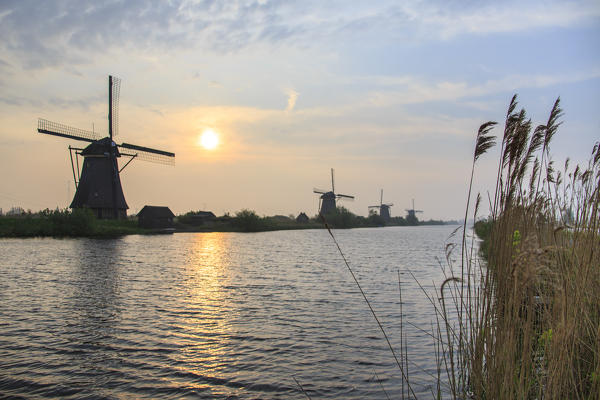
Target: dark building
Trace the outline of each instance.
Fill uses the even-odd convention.
[[[336,195],[331,191],[325,193],[320,196],[321,201],[320,214],[325,215],[336,211]]]
[[[215,219],[216,217],[214,213],[210,211],[198,211],[196,214],[197,217],[202,219],[204,221],[211,221]]]
[[[90,208],[98,218],[126,218],[128,206],[125,200],[118,171],[117,158],[121,156],[115,144],[110,138],[106,138],[93,142],[80,153],[84,158],[82,172],[77,189],[70,208]]]
[[[380,207],[380,215],[382,219],[386,222],[390,222],[391,218],[390,211],[390,205],[384,204],[383,203]]]
[[[194,212],[190,212],[185,215],[178,217],[178,221],[181,223],[194,226],[203,225],[216,219],[216,217],[214,213],[210,211],[198,211]]]
[[[146,205],[142,209],[138,214],[138,225],[142,228],[152,229],[156,229],[173,228],[173,219],[175,216],[172,212],[168,207],[160,206],[151,206]]]
[[[297,216],[296,221],[296,222],[301,223],[308,223],[309,221],[309,217],[303,212],[302,212]]]

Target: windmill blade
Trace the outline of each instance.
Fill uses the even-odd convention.
[[[123,144],[117,145],[123,149],[128,149],[121,153],[124,155],[135,156],[135,157],[145,161],[153,162],[161,164],[170,165],[174,165],[175,161],[174,158],[176,154],[169,152],[150,148],[126,143],[121,143]]]
[[[95,132],[91,131],[88,131],[72,127],[40,118],[38,120],[38,132],[51,135],[77,140],[91,142],[95,141],[99,139]]]
[[[372,205],[374,206],[368,206],[368,208],[380,208],[380,206]]]
[[[345,199],[354,200],[355,197],[353,196],[340,194],[336,194],[337,199],[338,198],[342,198]]]
[[[384,206],[391,207],[395,204],[391,203],[389,204],[381,204]]]
[[[380,204],[381,205],[383,205],[383,189],[381,189]]]
[[[335,193],[334,178],[334,170],[335,169],[331,168],[331,172],[332,188],[332,192]]]
[[[113,76],[109,76],[109,137],[113,138],[113,137],[118,135],[119,109],[119,103],[120,91],[121,79]]]
[[[314,187],[313,192],[319,194],[324,194],[328,192],[327,190],[317,189],[319,188],[315,188]]]

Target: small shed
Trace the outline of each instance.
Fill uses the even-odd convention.
[[[145,205],[138,214],[138,224],[140,228],[155,229],[173,228],[173,219],[175,216],[169,208],[164,206],[151,206]]]
[[[308,223],[309,221],[309,217],[303,212],[302,212],[297,216],[296,221],[296,222],[301,223]]]
[[[214,213],[210,211],[199,211],[195,212],[189,213],[183,217],[179,217],[179,221],[185,224],[194,226],[203,225],[216,219],[216,217]]]

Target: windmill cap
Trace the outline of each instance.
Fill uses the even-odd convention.
[[[108,136],[104,138],[93,142],[84,149],[81,154],[84,156],[91,155],[103,155],[112,151],[115,151],[117,158],[120,154],[116,145]]]

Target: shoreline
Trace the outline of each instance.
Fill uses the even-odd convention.
[[[180,233],[218,233],[222,232],[245,233],[252,233],[295,230],[326,229],[325,225],[321,223],[313,223],[293,225],[268,226],[260,227],[250,230],[223,224],[222,226],[193,226],[187,227],[177,226],[173,228],[153,229],[148,229],[137,227],[137,221],[134,227],[131,223],[109,227],[103,226],[100,229],[86,232],[48,232],[41,229],[41,226],[37,226],[38,229],[26,229],[18,224],[13,225],[11,230],[7,231],[5,223],[3,227],[1,219],[0,221],[0,234],[0,239],[50,238],[90,238],[105,239],[116,238],[131,235],[168,235]],[[452,221],[447,223],[410,225],[359,226],[339,227],[332,227],[332,229],[350,229],[373,228],[398,227],[429,226],[436,226],[453,225]],[[101,221],[99,225],[103,225]]]

